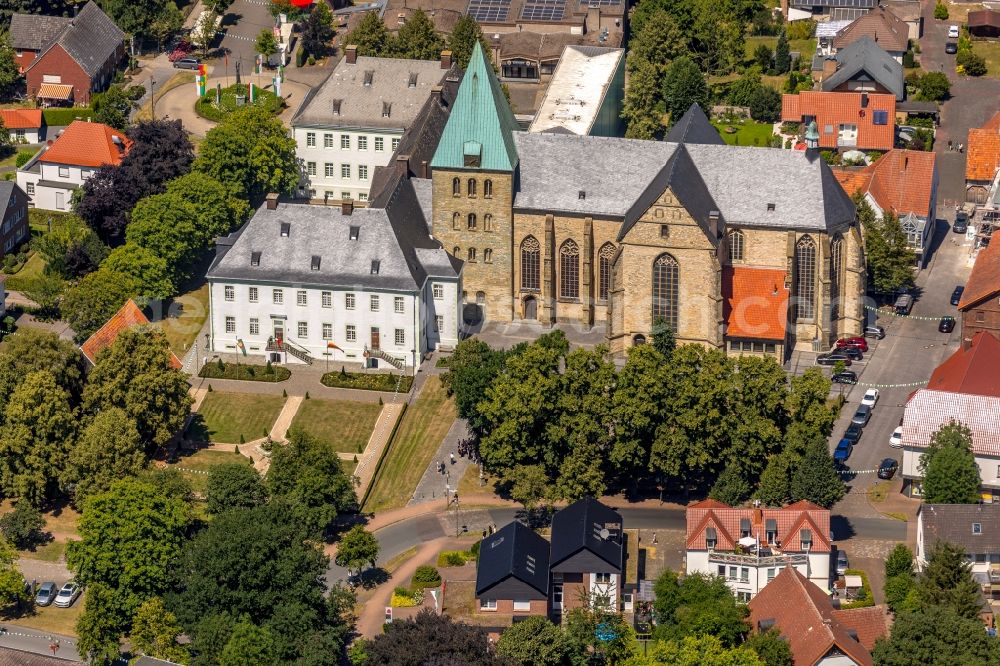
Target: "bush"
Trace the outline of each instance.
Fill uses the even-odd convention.
[[[987,72],[987,67],[985,59],[970,50],[959,50],[956,61],[959,66],[963,68],[965,74],[975,77],[984,76]]]
[[[348,373],[343,370],[324,374],[320,382],[325,386],[336,388],[349,388],[390,392],[395,392],[398,383],[400,392],[408,392],[412,386],[413,378],[409,376],[401,376],[392,374],[376,373]]]
[[[0,533],[18,549],[26,549],[43,541],[42,529],[45,525],[45,521],[40,512],[25,501],[19,501],[14,510],[0,518]]]
[[[452,567],[463,566],[467,562],[475,559],[471,552],[467,551],[442,551],[439,555],[437,565],[440,567]]]
[[[74,108],[51,108],[43,109],[43,119],[46,125],[50,127],[55,126],[62,126],[69,125],[74,119],[90,119],[93,115],[93,110],[86,107]]]
[[[141,85],[131,85],[126,88],[125,91],[126,96],[133,101],[137,101],[143,97],[146,93],[145,87]]]
[[[421,605],[424,597],[422,589],[413,590],[402,587],[398,587],[394,589],[391,599],[390,605],[395,608],[414,607]]]
[[[302,68],[306,61],[306,54],[305,50],[300,48],[296,53],[296,67]]]
[[[950,83],[943,72],[929,72],[920,77],[918,85],[919,90],[917,98],[924,101],[941,101],[947,99],[950,94]]]
[[[245,105],[250,105],[248,88],[242,84],[238,85],[234,84],[221,90],[220,105],[216,106],[216,90],[210,90],[195,103],[195,110],[197,114],[209,120],[219,122],[238,108],[236,99],[238,95],[245,96]],[[276,115],[282,111],[285,106],[284,99],[267,90],[259,88],[255,89],[256,100],[253,105],[265,108],[271,115]]]
[[[315,57],[311,54],[307,58],[306,62],[308,66],[314,66],[316,62],[316,61]]]
[[[813,19],[806,20],[794,21],[788,24],[786,33],[789,40],[799,40],[810,39],[815,35],[816,23]]]
[[[936,3],[933,14],[934,18],[940,20],[945,20],[949,18],[949,11],[946,4],[941,3]]]
[[[907,50],[904,54],[902,63],[904,68],[911,69],[915,67],[915,58],[913,50]]]
[[[266,366],[248,364],[224,363],[221,359],[215,364],[206,364],[199,373],[199,377],[210,378],[254,381],[271,382],[279,382],[287,380],[292,373],[286,368],[281,366],[271,368],[269,372]]]
[[[440,574],[435,567],[428,565],[420,565],[415,571],[412,578],[411,585],[414,588],[436,587],[440,585],[442,579]]]
[[[481,544],[481,541],[477,541],[477,542],[473,544],[469,552],[477,561],[479,556]]]
[[[18,169],[24,166],[35,155],[36,151],[27,149],[22,149],[17,152],[15,160],[15,164]]]

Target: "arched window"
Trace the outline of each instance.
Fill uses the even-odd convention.
[[[457,258],[459,257],[460,251],[460,247],[456,245],[453,249],[453,256]]]
[[[467,191],[469,197],[475,197],[476,195],[477,185],[475,179],[469,178],[467,184]]]
[[[469,262],[475,262],[477,255],[476,248],[469,248],[467,252],[467,258]]]
[[[815,318],[816,275],[816,243],[810,236],[806,235],[797,242],[795,252],[796,319],[806,320]]]
[[[476,303],[479,305],[484,305],[486,301],[486,294],[482,291],[478,291],[476,294]]]
[[[744,236],[743,232],[737,229],[732,231],[728,234],[729,246],[729,251],[730,261],[742,261],[744,258]]]
[[[484,214],[484,231],[491,232],[493,231],[493,218],[492,214]]]
[[[459,196],[461,192],[461,182],[460,178],[456,177],[452,180],[452,188],[453,196]]]
[[[484,197],[492,197],[493,193],[493,185],[491,179],[486,179],[484,182]]]
[[[559,251],[560,259],[560,287],[559,294],[561,298],[575,299],[579,297],[579,246],[570,238],[562,244]]]
[[[838,234],[833,239],[831,243],[831,257],[830,272],[832,307],[832,316],[835,318],[839,316],[841,301],[841,283],[843,271],[843,237]]]
[[[483,259],[485,263],[492,263],[492,249],[486,248],[483,253]]]
[[[540,243],[532,236],[528,236],[522,241],[520,250],[521,256],[521,290],[536,290],[540,289]]]
[[[678,329],[679,267],[675,258],[668,254],[662,254],[653,262],[652,287],[652,314],[654,323],[658,318],[663,318],[670,329],[676,332]]]
[[[460,230],[461,219],[461,215],[458,211],[453,214],[453,230]]]
[[[612,262],[616,252],[615,246],[610,243],[606,243],[599,249],[599,283],[598,300],[603,301],[607,300],[611,282],[611,278]]]
[[[469,213],[467,219],[467,226],[468,230],[476,230],[477,226],[477,219],[475,213]]]

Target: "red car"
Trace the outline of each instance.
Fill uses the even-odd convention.
[[[852,337],[848,338],[837,339],[835,346],[837,349],[854,348],[858,349],[863,352],[868,352],[868,342],[862,337]]]

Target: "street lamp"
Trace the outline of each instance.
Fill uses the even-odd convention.
[[[155,121],[155,80],[152,74],[150,76],[150,84],[151,106],[151,119]]]

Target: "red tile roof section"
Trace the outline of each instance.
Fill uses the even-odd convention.
[[[872,178],[869,190],[872,196],[883,210],[891,210],[900,216],[912,213],[925,218],[930,214],[930,204],[934,183],[936,156],[933,152],[898,149],[888,151],[872,164]]]
[[[804,116],[812,116],[816,118],[821,148],[836,148],[840,124],[852,124],[858,127],[857,149],[890,151],[894,144],[894,134],[896,101],[894,95],[877,93],[867,93],[868,103],[867,108],[862,108],[862,93],[841,92],[804,91],[796,95],[786,94],[782,95],[782,121],[793,122],[802,122]],[[886,111],[888,122],[884,125],[874,125],[874,111]],[[826,131],[828,125],[831,129],[830,133]]]
[[[844,626],[855,631],[862,646],[870,651],[874,649],[875,642],[879,639],[888,636],[892,623],[892,619],[888,611],[888,607],[884,605],[877,605],[863,608],[847,609],[834,609],[833,616]]]
[[[712,500],[689,505],[686,514],[686,548],[693,550],[707,550],[705,531],[706,527],[716,527],[718,539],[716,550],[732,550],[740,534],[741,519],[750,519],[752,532],[763,542],[766,536],[766,520],[776,519],[778,536],[783,552],[801,552],[800,529],[812,530],[812,550],[827,550],[831,549],[830,532],[830,511],[806,501],[799,502],[780,509],[758,508],[735,508]]]
[[[934,370],[926,388],[933,390],[996,397],[1000,397],[1000,341],[988,332],[981,331],[973,337],[969,348],[960,348]]]
[[[785,339],[788,310],[789,292],[785,288],[785,270],[736,266],[724,268],[722,288],[724,317],[727,337],[780,341]]]
[[[91,364],[95,364],[99,353],[113,344],[121,332],[136,326],[148,325],[151,323],[133,300],[129,299],[106,323],[86,340],[81,346],[81,351]],[[178,370],[182,367],[179,360],[171,351],[170,356],[170,366]]]
[[[4,125],[8,130],[15,129],[39,129],[42,125],[42,111],[39,109],[1,109],[0,114]]]
[[[966,284],[958,308],[962,311],[974,306],[1000,293],[1000,243],[992,243],[979,251],[969,278]]]
[[[1000,111],[980,128],[973,128],[969,130],[966,151],[966,180],[977,181],[988,181],[993,179],[1000,166]]]
[[[863,193],[868,192],[872,177],[872,165],[861,167],[830,166],[835,177],[847,194],[852,197],[859,191]]]
[[[87,167],[98,167],[108,164],[119,164],[132,145],[132,141],[122,132],[103,124],[78,120],[74,120],[42,155],[39,160],[44,162]],[[114,140],[117,136],[122,143],[120,149]]]
[[[908,46],[908,25],[891,11],[884,6],[879,6],[855,20],[843,29],[834,37],[833,47],[840,50],[866,36],[871,38],[882,49],[886,51],[906,51]]]
[[[751,625],[756,628],[761,622],[772,621],[779,632],[788,642],[795,666],[813,666],[834,649],[838,649],[862,666],[870,666],[873,662],[870,652],[858,641],[851,637],[846,626],[837,616],[827,595],[792,567],[786,567],[749,602]]]

